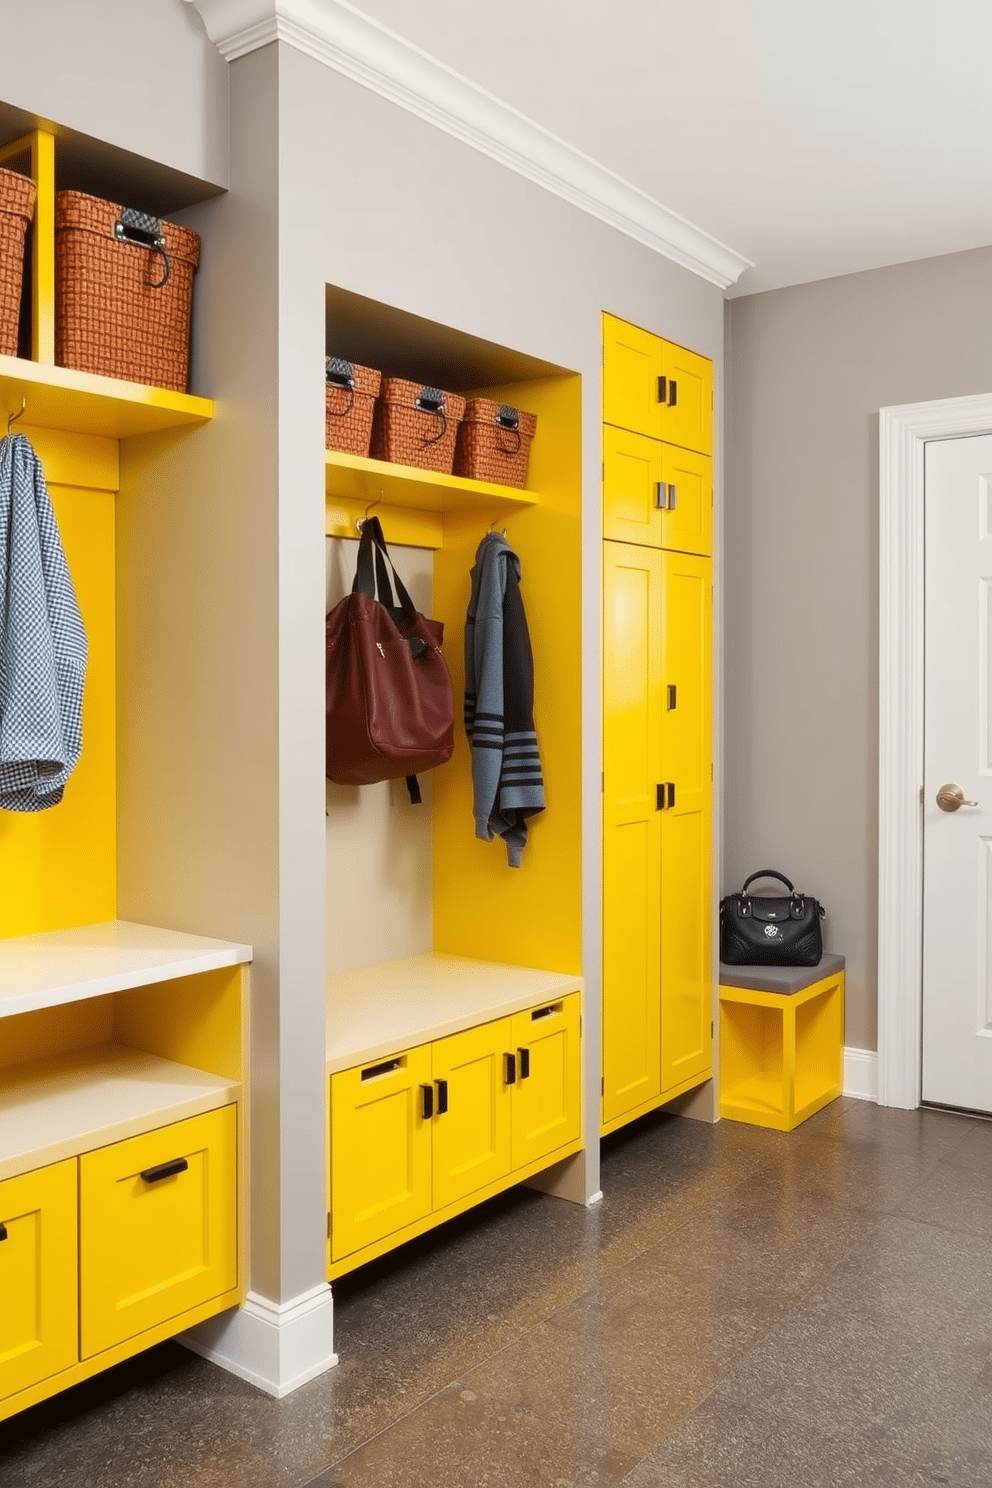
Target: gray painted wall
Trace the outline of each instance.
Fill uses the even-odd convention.
[[[0,0],[4,44],[0,53],[0,99],[57,125],[78,131],[218,185],[227,184],[228,66],[209,40],[194,7],[177,0]]]
[[[877,412],[884,406],[992,390],[992,252],[990,248],[881,269],[729,301],[726,316],[725,651],[724,892],[734,890],[755,867],[776,866],[826,903],[828,948],[847,956],[847,1044],[876,1048],[878,544],[877,499]]]

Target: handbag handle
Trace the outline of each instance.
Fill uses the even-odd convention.
[[[416,621],[417,610],[390,558],[378,517],[369,517],[363,522],[355,579],[352,586],[352,593],[361,592],[375,600],[377,588],[379,601],[391,608],[399,608],[410,622]],[[391,606],[394,587],[397,605]],[[387,562],[392,576],[392,588],[386,566]]]
[[[782,874],[775,870],[769,869],[761,869],[750,875],[743,884],[741,895],[746,896],[748,888],[754,881],[764,878],[772,878],[776,879],[785,885],[794,897],[797,892],[792,882]]]

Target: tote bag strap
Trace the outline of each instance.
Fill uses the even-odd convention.
[[[371,516],[363,522],[355,579],[351,592],[361,592],[391,608],[399,609],[411,623],[416,619],[416,609],[389,556],[379,519]],[[392,604],[394,588],[397,604]]]
[[[776,879],[785,885],[793,895],[797,892],[792,882],[778,871],[770,869],[761,869],[749,876],[744,883],[741,891],[741,895],[746,895],[748,888],[753,882],[765,878],[771,878]]]

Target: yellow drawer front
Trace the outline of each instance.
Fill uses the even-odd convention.
[[[664,345],[665,372],[668,380],[668,401],[663,411],[662,436],[667,442],[706,454],[712,454],[713,442],[712,428],[713,424],[712,394],[713,390],[712,363],[709,359],[667,341]]]
[[[424,1116],[424,1086],[433,1094],[430,1044],[396,1057],[331,1076],[331,1255],[336,1261],[424,1217],[431,1210],[431,1121]]]
[[[81,1354],[85,1359],[233,1288],[237,1283],[236,1107],[230,1106],[85,1154],[80,1159],[80,1256]]]
[[[433,1208],[442,1208],[509,1173],[511,1166],[511,1096],[506,1057],[513,1050],[511,1020],[503,1019],[446,1038],[433,1044],[433,1076],[438,1097],[433,1122]]]
[[[712,457],[669,445],[662,445],[662,477],[666,495],[666,508],[662,515],[663,520],[661,544],[664,548],[695,554],[708,555],[712,552],[713,498]]]
[[[77,1163],[74,1158],[0,1183],[0,1400],[64,1370],[77,1362]]]
[[[573,995],[543,1007],[515,1015],[512,1020],[512,1040],[517,1063],[512,1108],[512,1164],[515,1170],[552,1152],[580,1136],[579,996]]]
[[[643,435],[605,425],[603,431],[603,537],[608,539],[654,547],[662,546],[663,517],[667,516],[670,494],[664,467],[665,445]]]

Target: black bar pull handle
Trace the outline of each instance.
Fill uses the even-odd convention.
[[[667,809],[671,809],[675,808],[676,792],[675,782],[667,782],[667,789],[668,794],[667,803]]]
[[[667,689],[667,710],[672,711],[676,709],[677,705],[677,686],[673,684],[668,684]]]
[[[676,379],[669,379],[668,398],[668,407],[674,407],[677,405],[677,383]]]
[[[665,783],[658,783],[656,786],[656,810],[662,810],[666,809],[667,787]]]
[[[8,1231],[6,1225],[0,1221],[0,1241],[5,1241],[8,1237]]]
[[[667,488],[666,483],[659,480],[656,484],[656,508],[662,510],[666,509],[667,505]]]
[[[667,509],[671,511],[676,510],[677,498],[677,488],[675,484],[668,484],[668,490]]]
[[[522,1081],[530,1077],[530,1052],[529,1048],[523,1047],[518,1047],[518,1054],[520,1066],[520,1080]]]
[[[658,384],[658,391],[657,396],[659,404],[665,404],[668,398],[667,381],[666,376],[659,376],[657,380]]]
[[[434,1112],[434,1088],[432,1084],[422,1084],[420,1088],[422,1095],[422,1119],[427,1120],[432,1119]]]
[[[436,1109],[439,1116],[445,1114],[448,1110],[448,1081],[445,1079],[439,1079],[435,1082],[437,1090],[437,1100]]]
[[[516,1083],[516,1059],[514,1054],[509,1052],[504,1054],[505,1062],[504,1084],[511,1085]]]
[[[179,1157],[140,1172],[140,1176],[144,1182],[151,1184],[179,1174],[188,1170],[188,1160],[184,1157]]]

